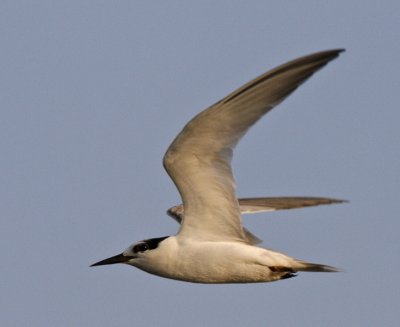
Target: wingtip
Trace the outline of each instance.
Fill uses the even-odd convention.
[[[344,199],[328,198],[322,198],[324,199],[328,202],[323,203],[319,203],[323,205],[325,204],[327,205],[336,204],[345,204],[351,202],[348,200]]]
[[[342,48],[336,48],[338,49],[333,49],[320,52],[319,54],[323,56],[326,56],[326,59],[328,62],[337,58],[341,55],[340,54],[346,51],[346,49]]]
[[[333,49],[324,51],[322,52],[329,52],[339,54],[344,52],[347,50],[344,48],[335,48],[337,49]]]
[[[335,51],[337,56],[338,56],[342,53],[346,52],[346,49],[344,48],[340,48],[333,50]]]
[[[337,53],[341,53],[346,51],[346,49],[344,48],[338,48],[333,50],[337,52]]]
[[[348,203],[351,201],[344,199],[333,198],[323,197],[309,197],[309,199],[310,199],[320,200],[321,202],[316,204],[316,205],[333,204],[337,204]]]
[[[350,203],[350,201],[345,199],[332,199],[333,203],[332,201],[332,204],[341,204]]]
[[[339,57],[340,54],[346,51],[346,49],[342,48],[339,48],[335,49],[331,49],[314,53],[309,56],[315,56],[313,55],[320,56],[326,60],[328,62],[335,59]]]

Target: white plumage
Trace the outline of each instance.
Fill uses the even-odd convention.
[[[291,61],[264,74],[243,86],[192,119],[177,136],[168,149],[163,160],[164,166],[180,193],[183,203],[168,210],[168,214],[181,224],[179,232],[174,236],[145,240],[134,244],[117,256],[100,261],[92,266],[116,263],[126,263],[153,274],[169,278],[192,282],[207,283],[230,283],[267,282],[292,277],[298,271],[312,271],[327,272],[338,271],[334,267],[301,261],[280,253],[256,246],[260,239],[244,228],[241,219],[241,214],[343,202],[335,199],[304,197],[286,197],[237,199],[235,191],[235,183],[231,167],[231,161],[234,148],[244,134],[265,114],[289,95],[301,84],[330,61],[336,58],[344,50],[339,49],[316,53]]]

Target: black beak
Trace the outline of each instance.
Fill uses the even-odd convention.
[[[113,264],[120,263],[124,263],[133,257],[128,256],[124,256],[122,253],[117,255],[103,260],[93,264],[90,267],[96,266]]]

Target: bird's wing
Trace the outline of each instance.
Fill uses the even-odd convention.
[[[238,199],[240,211],[241,214],[251,214],[255,213],[266,212],[289,209],[301,208],[321,205],[336,204],[347,202],[346,200],[337,199],[320,197],[260,197],[256,198],[240,198]],[[184,208],[182,204],[179,204],[168,209],[166,213],[180,224],[184,215]]]
[[[184,219],[178,234],[181,237],[195,237],[210,240],[232,240],[246,242],[250,242],[245,235],[241,222],[239,203],[236,198],[234,180],[231,167],[231,161],[234,147],[249,128],[271,109],[282,101],[289,95],[301,84],[329,62],[337,57],[342,50],[331,50],[313,54],[291,61],[264,74],[235,91],[214,105],[200,113],[189,122],[178,135],[167,150],[163,162],[166,170],[174,182],[182,198],[185,211]]]
[[[242,214],[247,214],[279,210],[300,208],[313,206],[342,203],[347,201],[345,200],[329,198],[317,197],[265,197],[263,198],[246,198],[238,199],[240,206],[240,210]]]
[[[342,203],[347,201],[338,199],[315,197],[260,197],[258,198],[242,198],[238,199],[241,214],[248,214],[273,211],[287,209],[301,208],[321,205]],[[179,204],[168,209],[167,214],[180,224],[184,216],[184,208],[182,204]],[[263,241],[245,228],[244,229],[244,233],[251,244],[257,244]]]
[[[170,208],[167,210],[167,214],[180,224],[181,224],[182,221],[184,217],[184,208],[182,204],[180,204]],[[245,228],[243,226],[243,231],[245,235],[247,242],[254,245],[262,242],[263,241]]]

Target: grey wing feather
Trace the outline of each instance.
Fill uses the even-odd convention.
[[[333,204],[337,204],[347,202],[346,200],[337,199],[320,197],[265,197],[261,198],[243,198],[239,199],[240,210],[242,214],[270,211],[299,208],[322,205]]]
[[[320,197],[261,197],[257,198],[244,198],[238,199],[241,214],[247,214],[272,211],[288,209],[301,208],[313,206],[332,204],[337,204],[347,202],[346,200],[337,199]],[[184,208],[182,204],[167,209],[167,214],[180,224],[181,224],[184,214]],[[244,231],[251,244],[258,244],[262,242],[262,240],[244,228]]]

